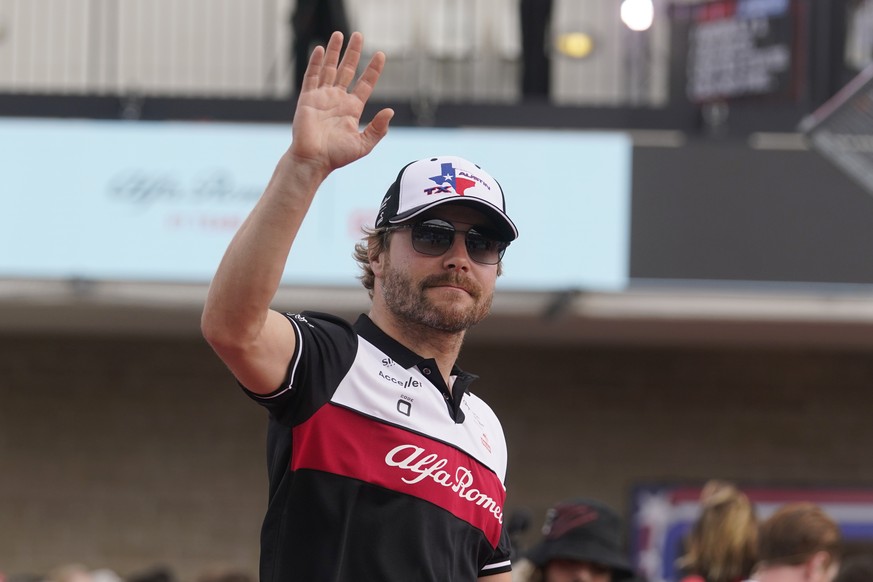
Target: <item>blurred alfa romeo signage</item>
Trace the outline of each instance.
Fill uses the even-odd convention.
[[[258,124],[0,119],[0,277],[154,281],[202,283],[210,280],[229,241],[256,202],[292,137],[289,125]],[[507,254],[501,287],[533,290],[577,288],[610,290],[624,288],[628,275],[631,142],[620,133],[394,128],[370,156],[333,173],[319,192],[291,251],[283,284],[357,286],[353,246],[362,237],[361,226],[371,226],[384,193],[403,165],[414,159],[449,153],[472,159],[498,178],[507,194],[507,208],[522,233]]]
[[[744,97],[765,96],[792,98],[797,94],[801,69],[799,60],[804,22],[800,0],[714,0],[695,4],[672,4],[671,9],[674,90],[682,90],[691,102],[698,103]]]

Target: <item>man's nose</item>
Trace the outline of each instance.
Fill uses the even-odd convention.
[[[454,234],[455,238],[453,243],[444,256],[444,265],[451,270],[457,270],[468,271],[471,260],[466,245],[466,231],[456,231]]]
[[[587,564],[579,564],[574,573],[573,582],[592,582],[595,578],[593,569]]]

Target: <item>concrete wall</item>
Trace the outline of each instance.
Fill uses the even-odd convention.
[[[211,564],[231,564],[256,572],[259,526],[265,504],[264,413],[239,392],[222,365],[200,339],[154,339],[0,336],[0,570],[10,574],[39,573],[73,560],[130,574],[164,563],[186,582]],[[535,516],[528,540],[536,534],[547,506],[560,499],[580,495],[599,497],[627,513],[630,490],[635,483],[653,480],[700,480],[718,476],[748,483],[873,485],[871,402],[873,398],[873,357],[868,353],[568,347],[543,349],[522,346],[472,345],[463,353],[460,365],[483,376],[476,391],[493,405],[503,420],[510,448],[508,512],[525,506]]]

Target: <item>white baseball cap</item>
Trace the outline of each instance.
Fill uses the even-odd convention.
[[[518,230],[506,213],[504,195],[501,187],[495,179],[476,164],[456,156],[438,156],[411,162],[402,169],[384,197],[375,221],[375,228],[381,228],[404,222],[430,209],[445,203],[465,204],[483,211],[493,219],[495,229],[508,242],[518,237]]]

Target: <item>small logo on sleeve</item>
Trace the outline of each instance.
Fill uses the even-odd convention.
[[[299,323],[304,324],[311,328],[316,327],[308,321],[304,315],[297,313],[293,313],[288,315]]]

